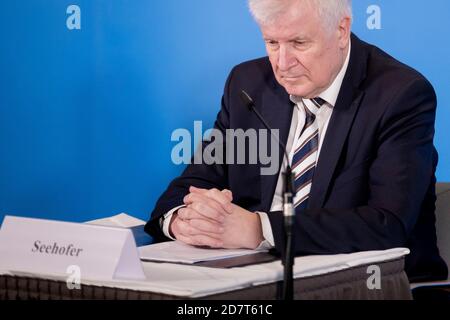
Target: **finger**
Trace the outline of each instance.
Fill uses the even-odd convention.
[[[225,211],[225,213],[232,213],[226,210],[229,209],[229,205],[231,202],[226,194],[216,189],[207,190],[206,192],[203,188],[203,190],[190,193],[188,196],[192,195],[196,195],[199,197],[207,198],[213,200],[219,204],[221,205],[221,206]]]
[[[225,210],[229,213],[231,213],[231,209],[230,205],[231,205],[229,198],[223,193],[217,189],[210,189],[206,194],[206,196],[210,198],[215,200],[220,203]]]
[[[187,236],[179,235],[175,238],[178,240],[189,245],[196,246],[196,244],[194,240],[194,239],[191,238]]]
[[[171,226],[171,232],[174,238],[177,239],[181,236],[183,235],[180,226],[180,224],[183,223],[183,222],[179,216],[173,221],[173,222]]]
[[[182,236],[188,237],[194,234],[194,232],[193,227],[190,226],[188,222],[180,219],[176,221],[177,225],[176,224],[177,235]]]
[[[185,207],[178,210],[178,216],[183,220],[197,219],[202,217],[200,213],[197,212],[188,206],[189,207]]]
[[[206,203],[198,201],[195,201],[187,207],[202,215],[204,219],[205,218],[209,219],[217,223],[223,224],[228,213],[218,204],[214,203]]]
[[[216,223],[213,223],[203,219],[191,219],[193,220],[189,220],[189,225],[194,228],[201,231],[210,234],[215,234],[220,235],[224,233],[224,227]]]
[[[203,205],[208,207],[225,216],[231,213],[226,210],[223,205],[214,199],[211,198],[201,194],[191,193],[186,196],[183,200],[186,205],[191,205],[197,202],[203,204]],[[196,208],[196,210],[203,214],[202,210],[203,208],[204,207],[200,208]],[[220,217],[215,217],[217,218],[212,218],[215,220],[219,221]]]
[[[209,189],[198,188],[194,186],[190,186],[189,191],[190,192],[192,193],[205,194],[207,193]]]
[[[223,242],[220,238],[216,238],[213,234],[202,233],[194,227],[190,226],[187,222],[180,220],[182,219],[177,219],[174,223],[173,233],[176,239],[181,241],[187,244],[195,246],[206,246],[214,248],[223,248]]]
[[[233,200],[232,193],[230,190],[225,189],[221,191],[215,188],[209,189],[205,189],[197,188],[193,186],[191,186],[189,190],[190,192],[207,196],[216,200],[222,204],[225,204]]]
[[[201,195],[206,196],[211,199],[215,200],[220,203],[227,213],[232,213],[231,200],[233,199],[230,200],[226,193],[222,193],[222,192],[215,188],[209,190],[196,188],[197,187],[190,187],[189,191],[190,190],[192,194],[197,194]]]
[[[193,226],[191,226],[189,222],[180,220],[178,223],[178,235],[181,236],[179,235],[186,237],[193,237],[201,235],[205,235],[209,237],[214,238],[217,240],[221,236],[219,234],[209,233],[200,230]]]
[[[205,220],[220,224],[224,224],[225,218],[228,213],[224,211],[224,209],[220,207],[218,209],[216,208],[212,208],[206,204],[201,202],[193,202],[192,204],[188,205],[188,208],[194,211],[193,218],[200,216],[199,218]]]
[[[201,219],[217,223],[223,223],[225,219],[224,215],[207,207],[200,203],[196,202],[196,203],[188,205],[188,207],[179,210],[179,217],[183,220],[188,221],[194,219]]]
[[[190,192],[195,193],[206,194],[210,189],[196,188],[198,187],[192,186],[189,189]],[[231,191],[227,189],[224,189],[220,192],[222,192],[226,195],[231,197],[232,199],[232,193]]]
[[[230,202],[231,201],[233,200],[233,195],[231,191],[227,189],[225,189],[221,191],[221,192],[226,195]]]
[[[194,246],[198,246],[214,248],[223,248],[223,242],[219,240],[213,238],[206,235],[199,235],[197,236],[189,237],[181,236],[179,240],[186,243]]]

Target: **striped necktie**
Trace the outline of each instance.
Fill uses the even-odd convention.
[[[294,183],[296,195],[294,199],[294,204],[297,213],[301,210],[306,209],[307,207],[317,160],[319,141],[319,134],[318,125],[316,120],[316,116],[320,108],[325,102],[323,99],[317,98],[307,100],[302,100],[306,116],[305,125],[300,135],[295,144],[295,150],[292,162],[292,169],[294,176]]]

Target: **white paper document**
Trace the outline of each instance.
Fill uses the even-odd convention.
[[[142,247],[139,248],[140,260],[191,264],[201,262],[217,260],[242,256],[259,253],[264,251],[241,249],[236,250],[224,249],[216,249],[200,248],[191,246],[178,241],[170,241],[168,242],[160,243]]]
[[[106,226],[115,227],[130,228],[145,224],[145,221],[136,218],[129,215],[125,213],[121,213],[114,216],[109,217],[95,220],[93,220],[86,222],[86,224]]]

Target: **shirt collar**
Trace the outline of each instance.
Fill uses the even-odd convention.
[[[331,85],[324,91],[317,97],[319,97],[327,102],[332,107],[334,107],[337,101],[338,96],[349,64],[351,48],[351,41],[349,44],[349,48],[346,59],[340,71]],[[301,98],[296,96],[290,95],[290,100],[296,104],[296,105],[301,102]]]

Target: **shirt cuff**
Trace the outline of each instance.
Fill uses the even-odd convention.
[[[159,223],[160,221],[160,227],[162,227],[162,230],[165,236],[172,240],[177,240],[171,236],[170,233],[169,229],[172,218],[173,213],[180,209],[181,208],[186,207],[185,205],[181,205],[171,210],[161,217]]]
[[[274,239],[270,221],[267,214],[263,212],[257,212],[260,218],[262,227],[263,237],[264,239],[256,249],[257,250],[268,250],[274,248]]]

